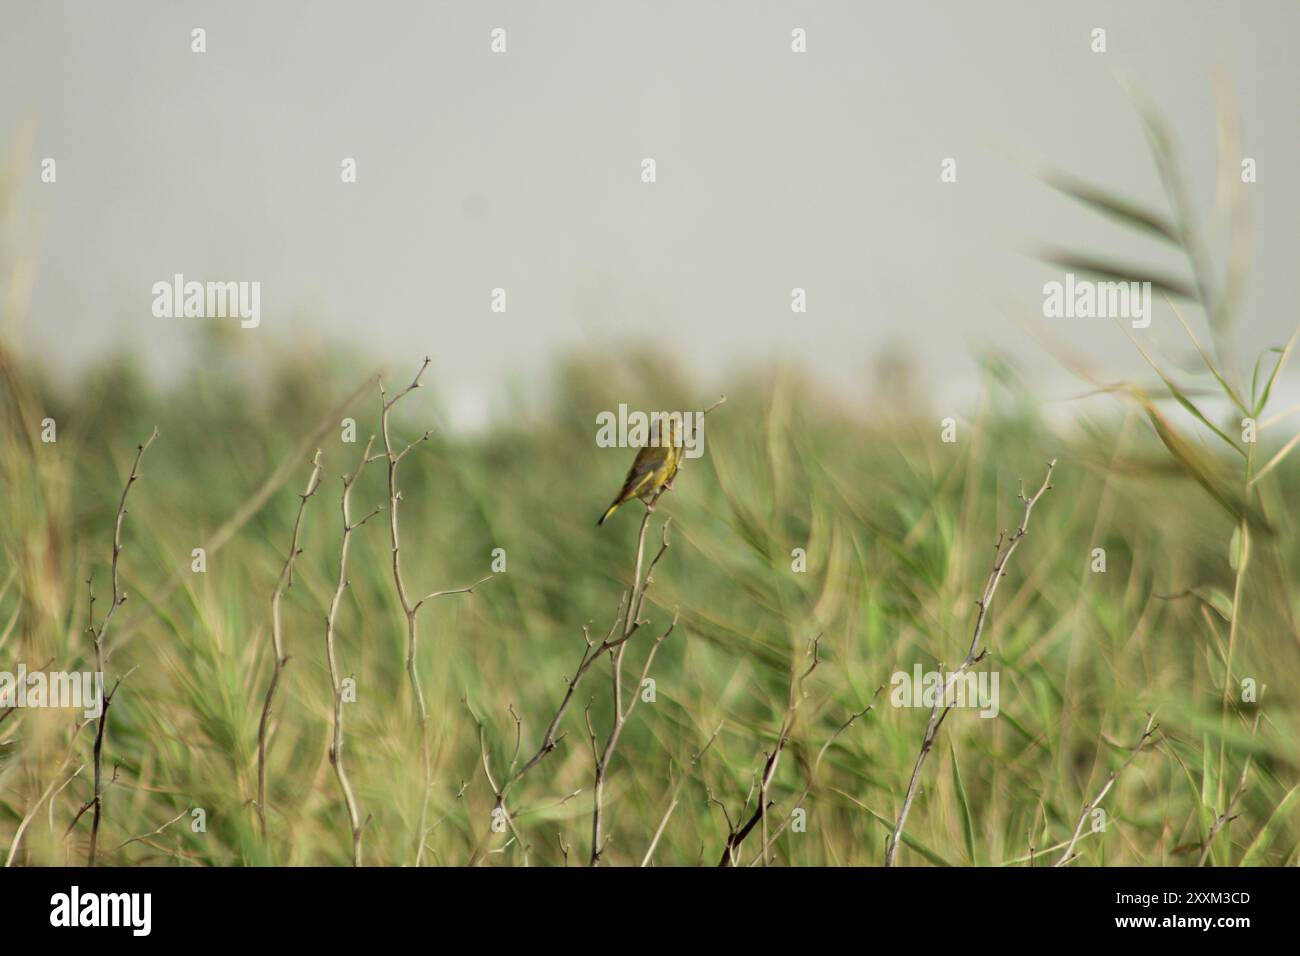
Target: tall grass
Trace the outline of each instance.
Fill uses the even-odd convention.
[[[1177,249],[1187,263],[1191,280],[1164,277],[1153,281],[1201,362],[1212,389],[1232,411],[1228,422],[1216,423],[1200,398],[1207,391],[1198,383],[1181,382],[1155,359],[1152,349],[1130,334],[1133,344],[1158,378],[1161,391],[1180,408],[1199,435],[1179,426],[1157,406],[1152,390],[1133,383],[1097,384],[1126,398],[1144,415],[1179,473],[1202,487],[1212,505],[1230,522],[1231,535],[1224,543],[1231,571],[1230,592],[1213,581],[1194,581],[1177,594],[1205,602],[1204,635],[1213,649],[1220,697],[1217,754],[1211,764],[1203,761],[1199,778],[1205,836],[1198,862],[1233,853],[1225,838],[1246,791],[1254,753],[1231,744],[1232,736],[1248,734],[1252,742],[1268,712],[1262,705],[1266,684],[1260,675],[1240,667],[1239,648],[1252,613],[1246,584],[1253,553],[1263,544],[1276,556],[1274,516],[1287,505],[1285,497],[1265,497],[1261,479],[1283,464],[1300,437],[1289,439],[1260,466],[1261,436],[1298,409],[1269,416],[1270,398],[1300,335],[1300,326],[1284,344],[1267,348],[1255,358],[1248,377],[1238,362],[1234,336],[1248,261],[1246,189],[1239,175],[1240,137],[1238,118],[1221,88],[1219,108],[1218,207],[1228,209],[1229,229],[1225,267],[1216,268],[1207,231],[1200,225],[1171,135],[1157,112],[1141,91],[1129,86],[1163,189],[1170,214],[1138,205],[1067,174],[1051,171],[1043,177],[1050,186],[1119,222],[1125,228]],[[1103,262],[1068,251],[1048,256],[1062,266],[1120,281],[1151,280],[1149,271],[1129,263]],[[1210,347],[1203,345],[1178,303],[1181,298],[1200,310],[1209,333]],[[1293,789],[1277,810],[1289,812]],[[1290,634],[1297,636],[1293,617],[1287,616]]]
[[[1030,414],[976,411],[968,443],[942,447],[929,421],[879,426],[821,402],[795,379],[778,375],[730,389],[727,415],[710,422],[705,458],[690,462],[656,513],[672,517],[673,544],[643,611],[656,628],[680,620],[655,662],[656,695],[629,719],[607,779],[605,860],[639,864],[673,803],[652,859],[657,864],[716,863],[730,840],[729,815],[749,817],[768,756],[783,738],[792,673],[807,667],[807,640],[821,632],[821,665],[803,682],[799,716],[767,789],[773,831],[799,806],[807,828],[784,828],[769,850],[771,863],[880,864],[928,713],[886,704],[836,735],[894,672],[961,656],[996,529],[1012,524],[1017,482],[1057,455],[1056,487],[1004,583],[988,629],[989,663],[1002,674],[1002,714],[991,721],[960,710],[946,720],[906,827],[901,863],[997,864],[1055,859],[1087,802],[1127,755],[1149,712],[1159,714],[1158,741],[1120,777],[1104,802],[1107,829],[1085,831],[1077,849],[1083,863],[1195,863],[1237,783],[1249,757],[1250,783],[1213,839],[1212,863],[1293,862],[1296,718],[1281,696],[1259,709],[1223,699],[1231,619],[1237,606],[1249,613],[1232,646],[1233,674],[1282,688],[1297,675],[1293,519],[1283,506],[1267,510],[1274,534],[1252,548],[1247,576],[1234,572],[1226,545],[1239,523],[1178,472],[1149,466],[1161,446],[1130,419],[1066,435]],[[282,596],[286,667],[271,726],[265,842],[255,816],[257,722],[270,668],[270,603],[311,461],[304,455],[272,500],[164,602],[151,598],[249,495],[358,376],[320,376],[272,422],[251,407],[208,407],[143,389],[125,369],[101,373],[102,391],[62,398],[38,379],[8,380],[0,649],[5,663],[91,669],[83,580],[105,569],[117,495],[138,435],[160,425],[125,525],[124,586],[130,594],[112,667],[131,674],[114,699],[106,760],[119,779],[105,790],[101,863],[350,863],[354,852],[347,810],[329,761],[335,696],[320,631],[337,583],[340,529],[333,507],[305,510],[293,586]],[[621,398],[604,385],[608,356],[570,363],[557,398],[528,421],[464,439],[439,431],[403,462],[403,572],[420,581],[468,581],[488,572],[493,548],[505,548],[508,570],[474,594],[424,611],[437,634],[418,658],[430,710],[428,863],[522,863],[583,862],[590,849],[592,759],[585,726],[612,722],[603,660],[558,729],[556,749],[510,793],[514,833],[493,828],[496,797],[482,770],[536,750],[584,648],[583,625],[608,621],[629,581],[637,517],[590,527],[627,461],[592,446],[594,413]],[[357,701],[346,708],[348,771],[364,814],[368,863],[407,863],[425,789],[411,724],[404,613],[391,587],[391,547],[381,519],[355,529],[334,633],[343,675],[356,679]],[[32,808],[14,862],[44,864],[85,859],[88,828],[64,829],[92,792],[84,770],[93,742],[67,711],[23,710],[0,722],[0,844],[7,846]],[[644,404],[660,407],[673,386],[628,362],[618,372]],[[1296,493],[1297,472],[1286,459],[1253,486],[1267,506]],[[48,409],[62,425],[58,444],[42,445],[21,428],[20,408]],[[383,470],[363,472],[351,493],[361,514],[386,502]],[[359,446],[322,443],[327,477],[355,470]],[[416,434],[438,417],[429,399],[404,426]],[[106,411],[98,393],[123,396],[132,411]],[[629,646],[629,666],[638,674],[650,641]],[[1093,547],[1107,549],[1107,573],[1088,571]],[[807,549],[807,572],[791,571],[793,548]],[[739,863],[757,860],[763,842],[753,837]],[[192,831],[192,808],[206,811],[206,833]],[[200,366],[191,381],[217,392]]]

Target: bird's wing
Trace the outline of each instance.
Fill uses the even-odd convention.
[[[646,446],[639,451],[620,491],[619,499],[625,500],[638,494],[662,463],[662,454],[664,450],[655,446]]]

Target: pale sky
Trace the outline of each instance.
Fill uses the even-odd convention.
[[[1010,349],[1057,395],[1081,390],[1010,318],[1013,307],[1041,315],[1043,282],[1061,275],[1026,254],[1043,243],[1140,261],[1185,273],[1179,257],[1054,194],[1035,180],[1030,162],[1039,157],[1142,203],[1167,210],[1136,116],[1115,74],[1129,75],[1168,115],[1205,220],[1220,225],[1214,205],[1216,69],[1229,80],[1243,117],[1243,153],[1257,160],[1260,180],[1250,187],[1253,270],[1245,301],[1243,339],[1249,350],[1282,341],[1294,329],[1296,249],[1300,3],[1134,2],[676,2],[43,2],[0,1],[0,155],[18,160],[36,274],[27,346],[65,372],[114,346],[135,348],[160,370],[190,346],[195,321],[153,317],[151,285],[178,272],[194,280],[261,281],[262,326],[239,333],[290,342],[302,335],[337,337],[379,360],[411,365],[427,352],[456,416],[472,425],[508,380],[540,381],[555,354],[636,334],[674,343],[705,387],[726,386],[726,371],[776,355],[798,361],[851,399],[866,394],[872,355],[891,344],[912,348],[937,396],[972,398],[971,351],[994,343]],[[1112,323],[1074,319],[1052,328],[1117,373],[1138,371],[1140,359]],[[1162,306],[1149,333],[1170,345],[1182,333]],[[790,313],[791,288],[807,289],[808,314]],[[58,183],[40,183],[42,158],[56,158]],[[492,288],[507,289],[507,313],[489,311]],[[339,181],[344,157],[357,159],[358,183]],[[940,162],[957,159],[957,183],[940,183]],[[206,29],[207,53],[190,52],[192,28]],[[492,28],[506,29],[507,53],[490,52]],[[640,182],[642,158],[656,159],[657,183]],[[1092,28],[1107,30],[1107,53],[1090,51]],[[807,53],[791,52],[792,29],[807,30]]]

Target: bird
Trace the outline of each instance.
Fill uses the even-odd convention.
[[[597,521],[597,526],[601,525],[625,502],[637,497],[649,505],[660,492],[671,483],[678,470],[683,453],[680,419],[668,416],[669,433],[667,441],[653,441],[639,450],[619,493]]]

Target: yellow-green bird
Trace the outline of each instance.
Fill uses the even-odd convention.
[[[597,522],[599,527],[624,503],[637,497],[648,504],[676,475],[683,453],[680,421],[675,417],[668,417],[669,435],[668,441],[653,442],[640,449],[619,493]]]

